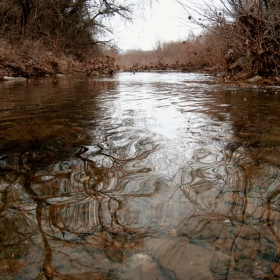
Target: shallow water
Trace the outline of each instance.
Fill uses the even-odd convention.
[[[280,89],[253,90],[213,84],[210,75],[171,72],[167,73],[120,73],[111,78],[98,78],[79,76],[50,77],[17,83],[6,82],[0,85],[0,279],[211,279],[277,279],[280,272]]]

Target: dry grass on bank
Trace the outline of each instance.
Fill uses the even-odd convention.
[[[51,75],[62,73],[67,73],[80,72],[89,75],[93,73],[98,74],[109,74],[112,69],[115,70],[115,58],[110,56],[101,54],[97,57],[89,58],[84,61],[76,60],[73,56],[67,55],[62,52],[49,51],[40,41],[31,41],[25,40],[22,44],[14,45],[9,44],[6,40],[0,40],[0,80],[3,76],[20,77],[25,77]]]
[[[163,43],[159,42],[154,50],[150,51],[133,50],[121,55],[120,56],[120,67],[126,71],[166,70],[180,70],[195,71],[202,70],[223,71],[225,68],[225,60],[226,48],[220,41],[217,34],[208,32],[198,36],[191,35],[187,39],[183,41]]]

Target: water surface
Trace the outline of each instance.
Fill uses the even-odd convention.
[[[280,190],[280,92],[277,88],[253,90],[213,84],[211,77],[201,74],[173,73],[121,73],[111,78],[98,78],[79,76],[50,77],[18,83],[0,83],[0,279],[264,279],[277,279],[280,274]]]

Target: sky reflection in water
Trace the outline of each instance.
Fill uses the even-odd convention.
[[[112,78],[98,78],[78,76],[39,79],[17,84],[4,83],[0,85],[2,96],[0,103],[0,274],[3,279],[121,279],[270,279],[280,274],[279,247],[279,174],[280,158],[279,97],[277,89],[265,90],[251,90],[211,84],[211,77],[199,74],[179,73],[121,73]]]

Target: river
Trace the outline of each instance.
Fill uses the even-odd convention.
[[[280,273],[280,88],[252,89],[216,84],[210,75],[172,72],[121,73],[109,78],[97,78],[80,75],[38,78],[30,79],[24,82],[2,82],[0,86],[0,279],[149,279],[178,279],[182,280],[223,279],[278,279]]]

